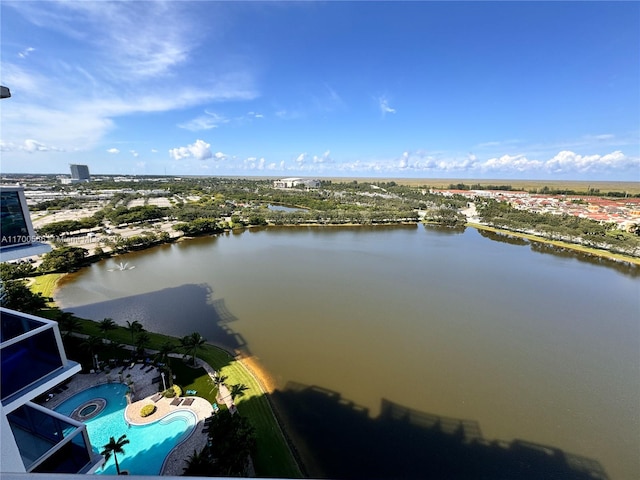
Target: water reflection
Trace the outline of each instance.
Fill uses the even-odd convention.
[[[524,246],[529,245],[532,251],[539,253],[567,259],[573,259],[582,262],[614,269],[620,273],[634,277],[640,276],[640,266],[631,263],[593,255],[568,248],[561,247],[542,242],[533,241],[504,233],[478,229],[478,233],[483,237],[491,240],[512,245]]]
[[[351,479],[391,478],[418,479],[430,478],[445,479],[466,479],[470,478],[536,480],[542,479],[589,480],[608,478],[601,464],[596,460],[567,453],[555,447],[519,440],[504,442],[483,438],[478,421],[450,418],[411,409],[383,398],[379,416],[371,419],[367,409],[342,397],[339,393],[319,387],[293,383],[289,383],[284,390],[273,392],[274,399],[283,412],[309,475],[314,478]]]
[[[426,231],[448,234],[461,234],[465,232],[466,226],[463,225],[459,226],[448,226],[433,224],[423,224]]]

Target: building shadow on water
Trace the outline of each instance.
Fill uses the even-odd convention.
[[[345,399],[338,393],[315,386],[290,383],[282,390],[276,390],[272,395],[273,400],[281,413],[310,477],[340,479],[517,479],[521,480],[560,479],[568,480],[607,479],[607,475],[598,461],[567,453],[557,448],[519,440],[507,442],[484,439],[477,421],[444,417],[411,409],[387,400],[381,400],[381,412],[377,418],[371,418],[367,409]]]
[[[152,292],[64,309],[79,317],[99,321],[107,317],[111,318],[119,325],[126,326],[128,322],[139,321],[146,330],[173,336],[180,337],[196,332],[200,333],[208,342],[245,355],[251,355],[248,346],[244,338],[229,326],[238,319],[227,308],[223,299],[213,299],[213,291],[208,284],[187,284],[177,287],[167,288]]]

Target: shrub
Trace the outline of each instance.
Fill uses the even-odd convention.
[[[180,397],[182,394],[182,389],[177,385],[173,385],[163,392],[163,396],[167,398]]]
[[[163,392],[163,396],[166,398],[172,398],[176,396],[175,390],[171,387],[169,388]]]
[[[150,404],[143,406],[140,412],[140,416],[142,417],[146,417],[152,414],[156,411],[156,406],[151,404]]]

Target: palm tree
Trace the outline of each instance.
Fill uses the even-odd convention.
[[[137,347],[137,351],[143,358],[145,355],[145,346],[148,345],[151,339],[149,335],[146,331],[141,331],[137,336],[135,340],[135,346]]]
[[[198,349],[203,347],[206,343],[206,339],[197,332],[194,332],[190,335],[186,336],[181,339],[181,346],[185,351],[186,355],[191,355],[192,357],[193,365],[196,366],[196,356]]]
[[[81,322],[69,312],[62,312],[58,319],[57,319],[60,329],[63,333],[63,338],[69,338],[74,333],[78,333],[82,332],[83,328]]]
[[[230,393],[233,401],[237,397],[242,397],[245,395],[245,391],[249,389],[249,387],[244,384],[235,384],[231,386],[231,388]]]
[[[213,379],[214,388],[211,389],[210,393],[213,393],[214,390],[217,389],[219,390],[220,386],[225,384],[225,383],[228,378],[227,376],[220,375],[220,373],[216,372]]]
[[[212,467],[212,463],[207,451],[207,447],[198,453],[194,448],[193,454],[188,457],[185,461],[187,465],[183,470],[183,476],[208,476],[209,473]]]
[[[175,352],[176,346],[172,342],[168,341],[161,345],[159,350],[156,356],[156,361],[167,364],[168,360],[170,354]]]
[[[91,362],[93,362],[94,357],[99,350],[103,347],[103,340],[100,336],[91,335],[84,340],[80,345],[80,348],[88,352],[91,358]]]
[[[132,321],[126,321],[127,325],[126,329],[130,331],[131,335],[131,343],[134,344],[134,335],[140,333],[144,331],[143,325],[139,322],[139,321],[136,320]]]
[[[99,328],[100,330],[103,334],[106,340],[107,334],[109,331],[117,329],[117,325],[113,319],[111,318],[104,318],[103,320],[99,322]]]
[[[117,473],[120,476],[120,470],[116,454],[124,454],[125,452],[123,446],[130,443],[124,434],[116,441],[112,435],[108,443],[103,446],[103,450],[100,454],[105,456],[105,463],[113,455],[115,462]]]

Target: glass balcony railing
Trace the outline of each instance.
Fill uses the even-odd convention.
[[[10,426],[23,462],[27,471],[54,473],[77,473],[83,471],[91,462],[93,457],[84,425],[43,408],[30,404],[26,404],[7,415]]]
[[[26,333],[47,325],[47,323],[43,321],[28,317],[23,314],[12,313],[5,310],[3,310],[0,319],[1,323],[0,334],[0,343],[3,343]]]
[[[52,324],[52,327],[14,342],[7,342],[2,345],[0,353],[1,360],[0,369],[2,373],[0,377],[1,399],[5,399],[22,389],[45,377],[63,366],[63,357],[60,351]]]

